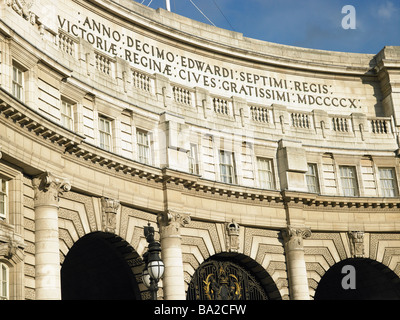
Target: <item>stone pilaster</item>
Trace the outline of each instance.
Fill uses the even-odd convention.
[[[160,237],[162,250],[161,254],[165,267],[163,279],[163,284],[164,300],[186,300],[185,291],[182,255],[180,229],[191,221],[189,215],[170,211],[166,211],[158,216],[158,221],[160,232]]]
[[[71,186],[67,180],[56,176],[48,172],[46,172],[33,179],[35,219],[35,270],[36,300],[57,300],[61,299],[60,266],[59,239],[58,223],[59,195],[70,190]]]
[[[117,200],[109,198],[102,197],[101,199],[102,211],[102,231],[106,232],[115,233],[116,229],[116,218],[120,204],[121,203]]]
[[[287,264],[290,298],[293,300],[309,300],[309,292],[306,268],[304,254],[303,239],[311,236],[311,231],[307,228],[294,228],[290,226],[283,230],[282,233],[284,241]]]

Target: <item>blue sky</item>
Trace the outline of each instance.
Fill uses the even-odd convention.
[[[204,23],[213,24],[218,27],[243,33],[247,37],[278,43],[309,48],[326,50],[377,54],[384,46],[393,45],[400,46],[400,0],[246,0],[170,0],[171,6],[171,11]],[[346,5],[351,5],[355,8],[356,16],[356,29],[342,29],[342,19],[347,15],[342,13],[342,8]],[[165,8],[165,0],[134,0],[155,9],[160,7]],[[200,13],[199,9],[204,13]]]

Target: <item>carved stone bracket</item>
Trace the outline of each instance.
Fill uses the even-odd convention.
[[[45,172],[32,180],[32,183],[34,191],[34,195],[35,207],[46,205],[51,205],[58,206],[59,196],[64,192],[68,192],[71,188],[71,184],[67,179],[55,176],[55,175],[49,172]]]
[[[168,211],[158,214],[157,220],[162,236],[166,236],[179,235],[179,229],[190,223],[191,219],[189,214],[184,214],[176,212],[170,210],[166,210]]]
[[[311,236],[311,232],[310,228],[294,228],[290,226],[286,227],[288,228],[282,230],[282,233],[284,241],[286,245],[289,249],[303,249],[303,239],[305,239]]]
[[[238,252],[239,250],[239,242],[240,228],[239,224],[232,220],[232,222],[228,223],[226,223],[226,229],[225,227],[226,233],[226,247],[227,251],[232,252]]]
[[[364,246],[364,232],[362,231],[351,231],[347,233],[349,238],[350,244],[350,249],[352,257],[357,258],[363,258],[365,253]]]
[[[23,252],[25,246],[22,239],[19,239],[19,237],[10,236],[4,239],[4,237],[0,242],[0,257],[3,257],[7,259],[16,263],[20,262],[23,260],[24,252],[24,250]]]
[[[120,203],[118,200],[103,197],[101,198],[102,212],[102,230],[105,232],[115,233],[116,229],[116,217]]]

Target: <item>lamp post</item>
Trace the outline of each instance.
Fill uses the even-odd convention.
[[[163,275],[164,271],[164,264],[160,257],[161,247],[160,243],[154,240],[154,228],[150,226],[150,223],[147,224],[149,225],[144,227],[144,234],[148,243],[149,243],[148,250],[143,256],[143,259],[145,263],[145,268],[142,274],[142,280],[145,285],[150,289],[151,295],[153,300],[157,300],[158,283]]]

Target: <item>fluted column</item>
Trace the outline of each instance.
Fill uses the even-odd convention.
[[[285,247],[285,251],[287,263],[289,286],[289,292],[291,300],[309,300],[309,292],[305,260],[304,255],[303,239],[311,236],[311,231],[307,228],[293,228],[289,226],[282,231]]]
[[[190,222],[190,218],[188,214],[184,214],[168,211],[167,212],[159,215],[158,217],[158,221],[160,232],[161,247],[162,249],[161,254],[165,267],[163,279],[163,284],[164,300],[186,300],[184,278],[182,255],[181,242],[180,228],[184,226]]]
[[[61,299],[60,264],[59,239],[58,223],[59,195],[63,192],[69,191],[71,187],[70,183],[63,178],[57,177],[47,172],[33,179],[35,218],[35,273],[36,295],[36,300],[57,300]]]

